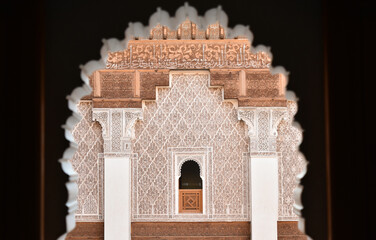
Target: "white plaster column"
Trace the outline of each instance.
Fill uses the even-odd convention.
[[[104,228],[105,226],[104,237],[106,240],[125,239],[131,239],[131,173],[131,168],[130,155],[108,156],[105,155],[104,160],[105,177],[104,186],[105,207],[104,216]]]
[[[104,141],[104,230],[104,240],[131,240],[131,154],[131,140],[134,130],[134,122],[138,119],[142,119],[142,109],[112,108],[108,109],[102,108],[93,108],[93,119],[99,122],[102,127],[102,134]]]
[[[250,158],[251,200],[251,206],[252,210],[251,215],[251,231],[252,239],[257,240],[277,240],[278,203],[278,157],[255,157]]]
[[[251,239],[256,240],[277,240],[278,234],[277,230],[278,212],[278,199],[279,195],[278,182],[278,156],[276,146],[277,128],[279,123],[286,113],[286,108],[258,108],[238,108],[238,119],[245,121],[248,126],[248,132],[250,139],[249,186],[251,204]]]

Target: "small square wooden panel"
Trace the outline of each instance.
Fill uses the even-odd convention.
[[[179,213],[202,213],[202,189],[182,189],[184,190],[179,190]]]

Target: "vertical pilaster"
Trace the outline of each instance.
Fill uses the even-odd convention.
[[[278,160],[277,156],[259,156],[255,155],[251,157],[250,162],[251,196],[251,205],[252,209],[251,218],[251,228],[252,239],[273,240],[277,240],[278,203]]]
[[[238,110],[238,119],[245,121],[248,126],[248,132],[250,139],[250,154],[249,171],[251,208],[251,239],[273,240],[277,240],[278,235],[277,231],[279,186],[278,181],[278,156],[276,146],[277,128],[279,123],[286,113],[286,108],[242,108]]]
[[[99,122],[102,127],[102,134],[104,141],[104,180],[105,184],[104,193],[105,198],[104,215],[104,230],[105,240],[116,240],[120,239],[125,240],[131,239],[131,163],[130,159],[131,147],[130,141],[133,136],[133,132],[134,124],[137,119],[142,119],[142,109],[113,108],[109,109],[97,108],[93,108],[93,119]]]
[[[110,240],[125,239],[123,240],[131,239],[131,169],[130,154],[123,154],[115,155],[105,154],[104,158],[105,180],[104,197],[105,195],[104,228],[105,226],[104,235],[104,240]]]

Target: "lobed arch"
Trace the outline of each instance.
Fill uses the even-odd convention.
[[[201,179],[203,178],[202,173],[202,168],[203,168],[201,163],[199,162],[201,161],[199,161],[193,157],[187,157],[187,158],[183,160],[183,161],[179,163],[178,169],[179,169],[178,175],[179,179],[181,177],[181,173],[183,165],[187,162],[192,161],[196,163],[199,167],[199,175]]]

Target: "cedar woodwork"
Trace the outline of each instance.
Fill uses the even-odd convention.
[[[64,239],[69,240],[80,240],[84,239],[97,240],[103,240],[104,238],[104,222],[76,222],[76,226],[72,231],[68,233],[67,237]]]
[[[103,69],[95,72],[91,77],[90,84],[93,88],[93,94],[88,98],[93,100],[93,107],[98,108],[142,108],[142,100],[156,100],[156,87],[169,87],[169,69],[149,70],[151,69],[126,69],[122,70],[110,69]],[[243,70],[235,69],[210,69],[210,87],[223,87],[224,91],[224,99],[231,99],[238,100],[238,107],[286,107],[287,101],[285,95],[285,88],[287,81],[283,74],[278,74],[272,75],[268,69],[247,69]]]
[[[180,190],[179,191],[179,213],[202,213],[202,189],[182,189]]]
[[[131,222],[131,233],[132,239],[142,240],[149,239],[202,239],[250,239],[251,231],[251,222]],[[68,234],[66,240],[80,240],[84,239],[99,240],[104,240],[104,226],[103,222],[77,222],[74,230]],[[278,240],[307,240],[307,237],[299,231],[297,221],[278,221]]]

